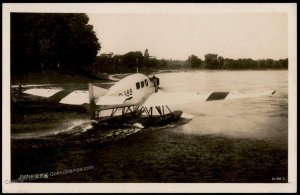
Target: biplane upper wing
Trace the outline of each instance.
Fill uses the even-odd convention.
[[[233,92],[197,92],[173,92],[175,93],[160,92],[152,94],[144,103],[143,106],[148,107],[153,106],[174,105],[191,103],[196,102],[205,102],[221,100],[228,100],[233,99],[246,98],[257,97],[267,95],[272,95],[277,91],[268,90],[264,90],[266,91],[255,91]]]

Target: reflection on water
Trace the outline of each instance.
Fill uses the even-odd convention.
[[[160,79],[161,86],[167,91],[200,91],[277,90],[276,94],[271,97],[264,97],[204,103],[195,103],[184,105],[172,106],[171,110],[182,110],[184,113],[181,120],[163,127],[142,128],[138,125],[123,128],[106,130],[93,128],[89,119],[88,113],[65,111],[49,110],[45,112],[34,110],[23,110],[19,112],[12,112],[12,177],[17,179],[20,175],[41,173],[87,166],[95,166],[92,171],[50,177],[46,180],[36,180],[36,182],[273,182],[272,177],[287,177],[287,152],[288,118],[287,71],[199,71],[195,72],[168,73],[156,74]]]

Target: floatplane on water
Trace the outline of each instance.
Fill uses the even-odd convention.
[[[182,114],[182,111],[172,111],[169,107],[170,105],[179,104],[185,104],[195,102],[204,102],[245,98],[255,97],[267,95],[273,95],[276,91],[271,90],[257,91],[233,92],[165,92],[160,86],[159,78],[154,76],[150,77],[140,73],[136,73],[128,76],[120,80],[108,90],[91,83],[88,86],[88,90],[75,90],[60,99],[59,103],[71,105],[88,105],[94,125],[100,126],[104,124],[117,125],[138,123],[144,126],[161,125],[170,123],[179,119]],[[23,93],[37,96],[50,97],[63,91],[61,88],[32,88],[24,91]],[[98,114],[105,110],[111,110],[110,115],[102,117]],[[117,111],[121,111],[121,115],[115,115]],[[159,114],[154,115],[154,111]]]

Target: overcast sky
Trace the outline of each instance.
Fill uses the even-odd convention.
[[[88,14],[90,19],[89,23],[92,24],[102,47],[100,53],[105,53],[112,52],[115,54],[124,54],[130,51],[140,51],[144,52],[147,47],[149,54],[158,58],[186,60],[189,55],[193,54],[203,59],[205,54],[210,53],[215,53],[224,57],[233,59],[242,58],[262,59],[264,58],[279,59],[288,57],[288,42],[287,15],[278,13],[253,13],[245,14],[241,13],[225,14],[207,14]]]

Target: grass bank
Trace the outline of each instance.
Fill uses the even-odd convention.
[[[23,85],[28,84],[58,84],[79,83],[98,82],[101,81],[110,81],[109,76],[108,74],[104,73],[98,73],[97,75],[84,72],[80,73],[71,72],[65,73],[60,73],[55,71],[47,70],[48,71],[38,72],[33,72],[20,76],[11,76],[11,85],[15,85],[19,83]]]

